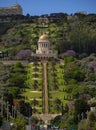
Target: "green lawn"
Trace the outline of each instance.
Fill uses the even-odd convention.
[[[35,92],[31,92],[30,88],[29,90],[28,88],[24,94],[25,97],[32,98],[42,98],[42,91],[41,93]]]

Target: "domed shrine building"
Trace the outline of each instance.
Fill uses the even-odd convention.
[[[38,47],[36,51],[36,54],[32,55],[34,56],[43,58],[44,57],[52,57],[57,58],[57,54],[55,52],[54,54],[50,47],[50,42],[49,38],[47,34],[42,34],[44,35],[41,35],[38,41]]]

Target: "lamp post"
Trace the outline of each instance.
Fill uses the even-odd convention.
[[[1,101],[1,114],[3,118],[3,96],[2,94]]]
[[[63,102],[61,107],[62,117],[64,113],[62,112],[64,111],[63,106],[64,108],[63,104]]]
[[[1,95],[1,114],[3,118],[4,108],[4,93],[5,91],[3,87],[2,87],[0,91]],[[4,83],[2,82],[1,82],[2,84]]]
[[[7,100],[7,121],[8,121],[9,109],[9,102]]]
[[[13,106],[13,111],[14,109],[13,114],[13,118],[17,117],[16,116],[16,108],[17,107]]]
[[[12,118],[14,115],[14,106],[12,104]]]

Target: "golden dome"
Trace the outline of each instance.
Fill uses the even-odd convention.
[[[45,42],[50,43],[49,38],[47,34],[42,34],[44,35],[41,35],[38,41],[39,42]]]
[[[48,35],[44,34],[40,36],[39,40],[49,40]]]

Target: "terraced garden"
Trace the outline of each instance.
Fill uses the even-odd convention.
[[[62,108],[62,104],[66,104],[68,101],[69,100],[64,100],[65,95],[67,98],[68,94],[65,92],[64,91],[64,85],[65,87],[64,82],[64,64],[57,63],[53,62],[49,62],[48,65],[48,80],[49,96],[49,101],[50,113],[54,114],[55,113],[60,113]]]
[[[62,103],[64,106],[67,102],[68,104],[68,93],[66,92],[66,88],[64,80],[64,64],[60,64],[59,62],[48,62],[47,65],[47,79],[48,95],[48,99],[49,113],[52,114],[61,113],[62,109]],[[27,79],[26,83],[28,88],[27,88],[25,93],[24,94],[25,97],[27,102],[29,102],[31,104],[34,111],[32,112],[37,113],[39,113],[40,114],[44,112],[44,96],[43,89],[44,91],[43,80],[44,80],[43,73],[43,66],[41,62],[33,62],[29,64],[28,63],[27,70]]]

